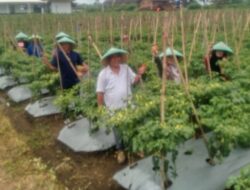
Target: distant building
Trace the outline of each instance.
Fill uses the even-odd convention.
[[[72,0],[0,0],[0,14],[11,14],[30,13],[42,13],[46,12],[57,13],[71,13],[72,11]]]
[[[49,4],[50,10],[52,13],[72,13],[72,0],[49,0]]]

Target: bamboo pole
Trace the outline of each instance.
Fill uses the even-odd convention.
[[[139,17],[139,22],[140,36],[140,40],[142,43],[142,38],[143,34],[142,29],[142,15],[140,12]]]
[[[225,17],[225,13],[224,12],[222,16],[223,24],[223,29],[225,42],[228,44],[228,39],[226,29]]]
[[[123,39],[124,31],[122,30],[124,30],[123,26],[124,22],[124,17],[123,12],[122,12],[120,20],[121,21],[120,26],[120,45],[122,49],[123,47]]]
[[[181,2],[180,9],[180,15],[181,25],[182,41],[182,48],[183,58],[184,66],[185,80],[188,85],[188,74],[187,65],[186,54],[186,50],[185,43],[186,45],[185,41],[186,42],[184,27],[183,11],[183,6]]]
[[[166,77],[167,57],[165,53],[167,42],[168,36],[169,24],[167,19],[167,15],[165,15],[163,26],[163,42],[162,47],[164,54],[162,64],[163,71],[162,74],[162,84],[161,88],[160,107],[160,112],[161,126],[164,126],[166,122],[165,119],[165,113],[166,109],[165,105],[166,99]],[[161,182],[161,186],[162,190],[165,190],[168,185],[168,176],[167,171],[166,173],[167,168],[165,168],[165,160],[167,155],[161,152],[160,155],[160,159],[161,163],[160,166]]]
[[[190,102],[193,113],[198,126],[200,130],[202,135],[202,139],[206,148],[209,158],[208,164],[209,163],[210,165],[214,165],[215,163],[211,154],[209,147],[208,139],[206,135],[202,126],[202,124],[198,114],[198,112],[193,102],[193,100],[191,95],[189,91],[189,87],[188,86],[189,84],[185,82],[185,79],[181,70],[181,68],[178,60],[176,56],[173,52],[173,46],[171,43],[171,48],[173,56],[174,54],[174,59],[180,74],[182,85],[185,93],[187,97]]]
[[[109,17],[109,21],[110,31],[109,29],[110,33],[110,45],[113,46],[113,20],[111,16]]]
[[[203,23],[204,29],[204,37],[205,41],[204,39],[205,43],[204,45],[205,49],[205,54],[207,59],[208,65],[208,72],[210,79],[212,79],[212,75],[210,61],[210,56],[211,44],[209,44],[208,39],[208,31],[207,24],[208,26],[207,19],[207,14],[205,14],[204,17],[204,25]]]
[[[89,34],[88,38],[91,44],[94,48],[96,52],[100,59],[101,59],[102,55],[99,49],[95,43],[90,35]]]
[[[188,58],[188,65],[192,64],[190,63],[192,58],[193,51],[196,43],[196,39],[198,32],[201,21],[201,20],[202,15],[200,11],[198,18],[196,26],[194,30],[194,33],[192,41],[190,50]]]

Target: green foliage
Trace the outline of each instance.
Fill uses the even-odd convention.
[[[187,9],[193,10],[202,8],[201,5],[200,5],[195,1],[193,1],[187,5]]]
[[[165,120],[161,122],[160,115],[161,83],[156,66],[152,61],[151,48],[153,41],[157,15],[153,12],[130,13],[124,14],[124,20],[121,24],[121,14],[117,12],[98,14],[94,12],[83,16],[79,14],[73,14],[69,16],[59,15],[64,22],[63,29],[77,39],[79,45],[77,50],[84,53],[85,60],[90,66],[91,77],[85,79],[73,88],[62,92],[59,88],[58,74],[49,72],[39,59],[28,57],[19,53],[6,50],[1,56],[0,65],[17,78],[25,78],[32,82],[29,86],[38,97],[42,88],[48,88],[52,94],[57,93],[56,103],[61,109],[65,116],[74,119],[81,115],[88,118],[96,127],[116,127],[121,133],[128,151],[133,153],[142,152],[146,155],[153,155],[155,169],[159,168],[159,161],[164,155],[168,154],[168,160],[164,160],[164,165],[170,168],[169,157],[175,162],[179,145],[192,137],[196,128],[198,128],[198,121],[195,119],[192,102],[197,110],[200,121],[206,132],[210,132],[208,145],[213,158],[220,160],[229,155],[236,146],[250,147],[250,128],[249,124],[250,120],[250,65],[249,49],[250,45],[248,30],[242,42],[242,50],[227,61],[218,63],[222,66],[226,76],[222,77],[216,73],[212,73],[212,80],[206,73],[203,62],[204,52],[207,52],[207,47],[204,29],[205,23],[203,17],[200,26],[194,46],[193,56],[188,66],[190,98],[184,91],[182,85],[178,85],[170,81],[166,83]],[[95,91],[95,79],[102,67],[94,49],[88,42],[87,37],[89,31],[102,53],[112,45],[107,43],[112,33],[113,46],[121,47],[121,26],[123,26],[123,35],[127,35],[131,32],[129,44],[123,44],[123,48],[130,52],[128,64],[135,70],[143,63],[147,65],[148,70],[143,79],[143,83],[133,88],[133,98],[129,100],[127,108],[113,112],[104,108],[98,110]],[[241,36],[240,32],[246,21],[247,12],[227,11],[222,13],[211,10],[202,15],[208,17],[207,36],[209,43],[213,38],[213,29],[216,25],[215,41],[225,40],[224,31],[227,35],[228,44],[235,49]],[[198,18],[199,12],[185,12],[184,20],[186,44],[186,55],[189,55],[196,25],[194,21]],[[170,44],[172,36],[175,49],[181,50],[182,45],[181,26],[179,20],[179,12],[171,12],[170,18],[175,18],[174,24],[170,25],[168,37]],[[43,19],[48,25],[45,38],[46,43],[53,43],[52,36],[60,27],[58,23],[59,18],[45,15]],[[161,52],[164,14],[159,13],[159,27],[156,41]],[[234,21],[237,26],[232,24],[234,17],[240,13],[239,20]],[[225,28],[220,22],[225,15]],[[14,19],[9,18],[10,23],[18,25]],[[50,44],[45,50],[49,51],[54,48]],[[239,60],[240,68],[236,65],[237,61],[236,56]],[[79,22],[84,30],[79,31]],[[218,23],[214,20],[218,14]],[[192,3],[189,8],[196,8]],[[111,31],[110,18],[113,23]],[[180,65],[183,70],[184,66],[181,61]],[[30,23],[23,24],[28,28]],[[142,24],[140,29],[140,17]],[[131,28],[129,23],[133,24]]]
[[[12,76],[18,80],[24,79],[29,83],[28,85],[32,91],[35,99],[41,96],[42,94],[41,90],[44,89],[48,89],[51,94],[55,94],[56,91],[60,85],[59,82],[59,76],[57,73],[53,73],[49,71],[39,58],[28,56],[25,54],[20,52],[14,51],[5,51],[1,57],[0,60],[0,66],[4,68],[7,72],[7,73],[12,75]]]
[[[229,178],[227,182],[226,187],[234,190],[249,190],[250,188],[250,165],[247,166],[243,168],[238,176],[233,176]]]
[[[97,117],[98,117],[97,113],[97,109],[96,94],[92,92],[96,91],[95,90],[95,80],[91,79],[86,79],[82,81],[77,85],[74,88],[67,90],[59,92],[59,93],[55,101],[55,104],[59,106],[63,114],[70,118],[74,119],[78,117],[80,115],[82,115],[86,117],[92,121],[96,121]]]

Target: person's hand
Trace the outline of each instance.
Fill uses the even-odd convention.
[[[122,39],[124,43],[128,43],[129,41],[129,36],[127,35],[123,35]]]
[[[157,44],[153,44],[152,48],[151,49],[152,55],[155,56],[158,54],[158,45]]]
[[[78,66],[77,67],[77,71],[83,73],[85,73],[89,71],[89,66],[86,64]]]
[[[146,64],[142,64],[139,68],[138,71],[138,75],[143,75],[145,72],[147,68]]]
[[[77,72],[78,79],[79,78],[81,78],[85,75],[81,72]]]

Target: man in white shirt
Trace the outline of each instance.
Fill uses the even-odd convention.
[[[105,66],[99,74],[97,82],[97,90],[96,88],[98,105],[100,107],[105,105],[108,109],[113,110],[120,109],[126,107],[128,102],[132,95],[132,85],[138,83],[141,79],[142,74],[145,72],[146,67],[145,65],[141,66],[138,70],[138,74],[135,74],[132,70],[126,63],[126,58],[127,52],[124,50],[116,48],[110,48],[102,58],[102,61]],[[125,156],[123,151],[122,142],[118,131],[114,127],[114,133],[116,137],[116,147],[118,150],[118,156],[117,158],[119,163],[123,163],[125,160]]]

